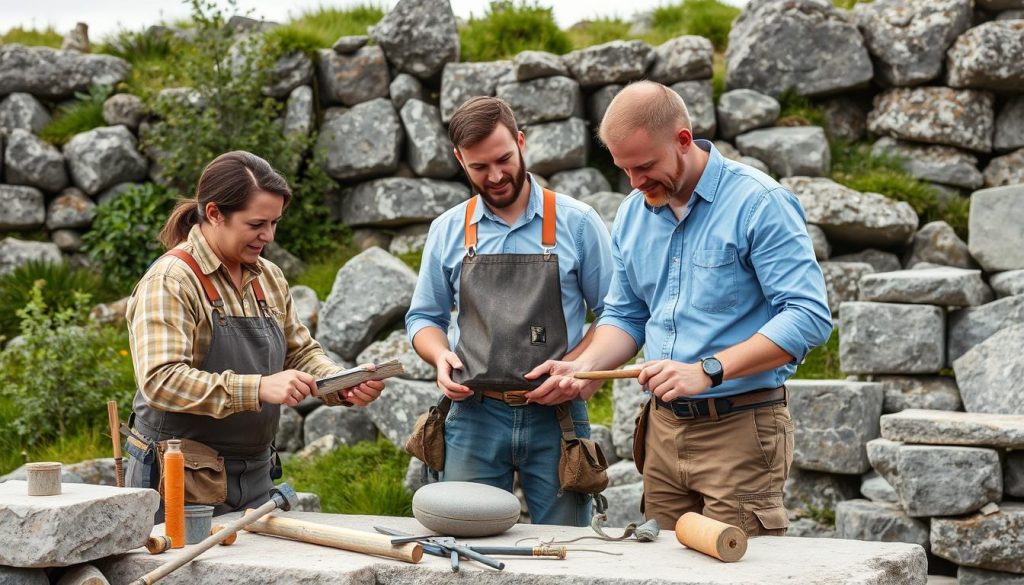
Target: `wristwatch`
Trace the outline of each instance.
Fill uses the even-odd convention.
[[[711,380],[711,387],[715,387],[721,384],[723,380],[724,371],[721,363],[717,358],[710,356],[701,359],[701,366],[703,371]]]

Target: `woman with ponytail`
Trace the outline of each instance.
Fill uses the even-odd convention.
[[[236,151],[221,155],[207,165],[199,179],[194,197],[178,203],[158,237],[168,251],[149,268],[132,293],[127,313],[137,386],[127,448],[131,455],[126,472],[128,486],[162,488],[158,460],[168,439],[181,439],[186,461],[186,503],[216,505],[215,515],[256,506],[268,500],[273,478],[281,473],[272,446],[277,431],[281,405],[295,406],[316,391],[315,379],[341,371],[299,321],[286,279],[279,267],[260,256],[264,247],[273,241],[276,227],[293,196],[285,179],[263,159],[248,152]],[[322,399],[330,405],[363,406],[378,398],[385,385],[371,381]]]

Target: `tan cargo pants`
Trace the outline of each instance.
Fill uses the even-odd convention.
[[[635,448],[638,462],[643,460],[644,504],[646,519],[656,519],[661,529],[674,529],[677,519],[686,512],[696,512],[741,528],[750,536],[784,535],[789,524],[783,501],[783,486],[792,463],[794,446],[794,426],[787,407],[783,404],[768,406],[727,414],[715,420],[711,417],[679,420],[670,409],[656,407],[653,399],[638,418],[638,434],[646,431],[643,437],[637,436],[636,441],[642,441],[644,453]]]

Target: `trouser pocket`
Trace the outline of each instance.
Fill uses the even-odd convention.
[[[738,500],[742,529],[750,536],[784,536],[790,523],[783,504],[783,492],[763,492],[759,493],[738,495]]]
[[[129,455],[129,459],[125,474],[127,486],[132,487],[156,489],[153,479],[153,468],[157,458],[155,445],[151,442],[144,442],[134,436],[129,435],[125,444],[125,449]]]

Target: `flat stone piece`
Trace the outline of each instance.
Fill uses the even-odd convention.
[[[653,49],[647,43],[637,40],[616,40],[610,42],[574,51],[563,56],[563,61],[582,87],[586,88],[632,81],[642,78],[654,59]]]
[[[1024,449],[1024,416],[930,410],[909,409],[898,413],[882,415],[880,423],[882,436],[886,439],[910,443],[946,445],[985,446]]]
[[[865,247],[881,247],[904,244],[912,237],[918,227],[919,219],[913,208],[907,202],[894,200],[877,193],[862,193],[823,177],[803,177],[786,177],[780,181],[783,186],[789,189],[799,198],[807,217],[807,221],[821,227],[832,242],[845,242]],[[749,136],[758,132],[768,132],[772,130],[759,130],[742,136]]]
[[[337,206],[335,215],[348,225],[387,226],[400,226],[431,221],[448,209],[466,199],[470,194],[468,188],[461,183],[431,179],[420,179],[397,177],[387,177],[362,183],[344,191],[341,200]]]
[[[902,266],[900,262],[899,257],[892,253],[874,249],[866,249],[859,252],[848,254],[844,254],[832,257],[831,260],[835,262],[861,262],[866,263],[874,267],[874,272],[888,272],[900,270]]]
[[[886,503],[878,503],[866,500],[855,499],[847,501],[839,502],[836,508],[836,537],[869,541],[915,543],[927,549],[929,542],[929,531],[927,522],[908,516],[898,505]]]
[[[516,80],[521,82],[551,76],[569,76],[569,71],[560,56],[549,52],[529,50],[519,52],[513,59],[514,72]]]
[[[960,90],[944,87],[922,87],[918,88],[896,88],[888,90],[875,97],[874,106],[868,117],[868,130],[877,135],[885,135],[905,140],[935,144],[942,144],[984,152],[991,151],[994,122],[994,96],[989,92],[973,90]],[[969,127],[963,124],[962,120],[971,120]]]
[[[992,291],[982,279],[980,270],[971,270],[952,267],[939,267],[864,275],[859,283],[860,299],[866,301],[938,305],[953,307],[977,306],[990,301],[993,297]]]
[[[882,137],[872,147],[872,155],[898,157],[902,166],[908,174],[922,180],[971,189],[980,188],[984,182],[982,174],[977,168],[978,160],[973,154],[949,146],[937,145],[921,145],[893,139],[888,137]]]
[[[445,585],[483,580],[494,585],[586,585],[643,580],[644,584],[761,585],[788,583],[815,585],[855,582],[861,585],[926,585],[926,557],[923,548],[909,544],[791,538],[752,538],[742,562],[727,564],[699,552],[681,547],[672,535],[664,531],[655,542],[630,546],[628,555],[618,556],[571,552],[565,561],[543,562],[526,557],[501,557],[506,569],[500,572],[464,560],[459,573],[452,573],[449,559],[425,555],[418,565],[267,536],[242,532],[233,547],[213,547],[197,562],[190,563],[160,581],[169,585],[222,582],[225,575],[244,575],[247,583],[335,583],[345,585],[364,585],[368,582]],[[143,549],[104,561],[97,566],[114,583],[125,583],[189,551],[187,547],[152,557]],[[413,518],[343,515],[291,512],[281,516],[365,531],[377,524],[412,534],[423,534],[424,528]],[[471,539],[475,546],[512,546],[520,539],[567,539],[594,534],[590,528],[518,524],[499,536]],[[221,517],[226,522],[238,517],[238,513]]]
[[[997,571],[992,571],[963,566],[958,568],[957,575],[958,585],[1024,585],[1024,574],[1016,574]]]
[[[1024,83],[1024,20],[1006,20],[983,23],[967,31],[957,39],[947,53],[948,82],[951,87],[967,87],[1019,92]]]
[[[861,302],[846,302],[840,306],[840,356],[841,370],[846,373],[883,374],[934,374],[945,366],[945,332],[946,322],[943,310],[936,306]]]
[[[528,170],[545,176],[564,170],[579,168],[586,165],[590,142],[590,138],[585,121],[579,118],[571,118],[567,120],[538,124],[532,127],[523,154]]]
[[[755,130],[736,136],[736,146],[745,155],[754,157],[767,163],[772,171],[782,177],[805,176],[827,176],[830,170],[831,156],[827,138],[823,129],[815,126],[783,127]]]
[[[719,99],[717,115],[720,126],[719,130],[722,137],[729,140],[740,134],[751,130],[770,125],[776,121],[781,111],[781,105],[775,98],[753,90],[745,89],[740,89],[723,93]]]
[[[790,380],[787,384],[789,391],[789,406],[795,425],[795,440],[794,465],[803,469],[835,473],[859,474],[870,470],[870,465],[865,448],[867,442],[880,436],[877,421],[881,413],[883,398],[882,386],[876,383],[835,380]]]
[[[1001,298],[1016,295],[1024,295],[1024,269],[1001,272],[991,275],[989,282],[997,296]]]
[[[968,244],[971,253],[986,272],[1020,269],[1024,268],[1024,230],[1019,229],[1024,223],[1024,183],[975,191],[971,196]]]
[[[142,544],[149,535],[153,525],[153,517],[159,505],[159,494],[155,490],[76,484],[62,484],[61,494],[54,496],[27,496],[27,482],[8,481],[0,485],[0,565],[28,568],[60,567],[83,563],[126,552]]]
[[[998,513],[986,516],[979,514],[956,518],[933,518],[931,525],[932,550],[936,555],[950,560],[960,565],[1014,573],[1024,573],[1024,502],[1007,502],[1002,504]]]
[[[955,411],[961,409],[962,403],[955,379],[943,376],[877,376],[876,380],[882,383],[885,394],[883,406],[883,413],[892,413],[913,408],[919,409]]]
[[[907,258],[906,267],[911,268],[920,262],[925,262],[962,268],[974,268],[978,266],[971,256],[967,245],[945,221],[939,220],[925,224],[915,235],[911,243],[911,250]]]
[[[1002,329],[954,361],[953,366],[965,408],[969,412],[1024,415],[1024,360],[1020,360],[1020,352],[1024,344],[1024,324],[1015,324]]]
[[[951,313],[948,322],[948,363],[952,363],[973,348],[1001,330],[1011,325],[1024,325],[1024,295],[1019,294],[997,300],[977,307],[973,307]]]
[[[523,126],[566,119],[572,116],[582,103],[579,83],[572,79],[564,76],[550,76],[533,80],[499,85],[496,90],[496,96],[507,102],[515,113],[518,124]]]
[[[958,446],[904,445],[897,450],[897,482],[895,486],[902,506],[911,517],[949,516],[973,512],[990,502],[999,502],[1002,498],[1002,476],[998,452],[993,449]]]
[[[880,503],[898,504],[898,496],[892,485],[883,477],[873,470],[864,475],[860,488],[861,494],[873,502]]]

